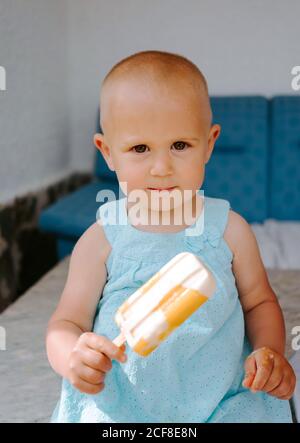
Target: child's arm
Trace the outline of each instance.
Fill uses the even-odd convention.
[[[110,246],[106,239],[102,227],[96,222],[80,237],[74,248],[71,256],[67,280],[57,308],[49,320],[46,338],[47,355],[51,366],[60,375],[69,379],[73,385],[83,392],[96,393],[103,389],[103,380],[105,373],[112,368],[110,359],[115,358],[120,360],[125,347],[119,348],[105,337],[97,335],[91,332],[97,305],[107,278],[105,261],[110,251]]]
[[[252,387],[253,391],[262,390],[280,398],[290,398],[295,388],[295,375],[292,368],[284,357],[285,343],[285,329],[283,315],[275,294],[270,285],[260,254],[255,235],[246,221],[237,213],[230,210],[228,224],[224,236],[231,248],[233,253],[232,269],[236,280],[236,284],[244,314],[247,335],[255,352],[248,357],[245,364],[246,371],[245,386]]]

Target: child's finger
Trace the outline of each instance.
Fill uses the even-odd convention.
[[[261,350],[263,351],[258,352],[254,354],[256,361],[257,371],[251,387],[252,392],[256,392],[263,389],[265,385],[268,381],[272,372],[274,363],[274,355],[268,351]]]
[[[255,376],[256,370],[256,363],[254,355],[251,355],[246,359],[244,367],[245,369],[245,376],[242,384],[243,384],[244,387],[249,388],[250,387]]]
[[[102,353],[103,353],[111,359],[115,359],[121,361],[119,362],[124,362],[127,358],[123,351],[122,347],[118,347],[110,340],[107,337],[103,336],[99,336],[94,333],[93,334],[89,334],[88,339],[88,346],[89,346],[93,349]]]
[[[284,374],[283,377],[281,381],[278,386],[274,389],[268,392],[269,395],[274,396],[278,398],[280,398],[284,397],[289,393],[290,389],[290,383],[288,377],[287,378]]]
[[[268,393],[276,388],[281,382],[283,377],[283,373],[281,365],[277,363],[277,361],[274,362],[274,363],[272,372],[266,384],[264,385],[263,390]]]
[[[246,372],[245,377],[242,383],[244,387],[249,388],[250,388],[252,384],[255,377],[255,374],[249,373],[251,374],[247,374]]]

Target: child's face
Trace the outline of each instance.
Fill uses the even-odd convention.
[[[151,91],[129,85],[122,85],[114,94],[110,101],[108,116],[104,130],[104,135],[96,134],[94,138],[95,145],[102,153],[110,169],[115,171],[119,182],[126,182],[127,189],[121,189],[127,194],[136,189],[145,191],[150,196],[150,188],[164,188],[175,187],[181,191],[192,190],[193,196],[201,186],[204,180],[205,165],[209,159],[220,130],[220,125],[210,125],[210,111],[205,99],[197,98],[193,94],[182,89],[172,88],[168,91],[156,90]]]

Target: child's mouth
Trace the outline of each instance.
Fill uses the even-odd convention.
[[[149,190],[160,191],[158,192],[165,191],[170,191],[176,188],[177,187],[171,187],[169,188],[148,188]]]

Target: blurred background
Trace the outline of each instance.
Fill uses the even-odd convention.
[[[154,49],[178,53],[190,59],[202,70],[208,81],[215,122],[222,124],[222,133],[209,164],[203,189],[208,196],[229,199],[232,209],[242,214],[251,225],[257,238],[265,266],[273,272],[274,283],[282,294],[289,293],[294,302],[288,306],[292,326],[300,324],[295,311],[299,310],[300,260],[300,95],[299,30],[300,4],[298,0],[186,0],[125,0],[26,0],[0,0],[0,309],[3,313],[0,324],[9,328],[9,312],[16,312],[14,319],[30,318],[31,329],[26,329],[29,338],[36,335],[29,312],[44,316],[40,328],[45,327],[48,315],[54,307],[63,286],[67,269],[66,262],[78,238],[95,219],[99,205],[96,201],[97,191],[108,188],[118,193],[116,180],[93,144],[93,135],[99,128],[99,91],[102,80],[113,65],[123,58],[138,51]],[[6,420],[25,421],[24,415],[9,411],[6,401]],[[46,272],[49,280],[42,289],[37,286]],[[47,413],[36,412],[36,421],[47,419]],[[15,335],[12,328],[6,339],[13,344]],[[45,397],[41,397],[39,411],[43,406]],[[19,300],[23,294],[30,302]],[[23,304],[18,312],[17,301]],[[30,290],[34,287],[35,298]],[[10,307],[16,311],[4,310]]]

